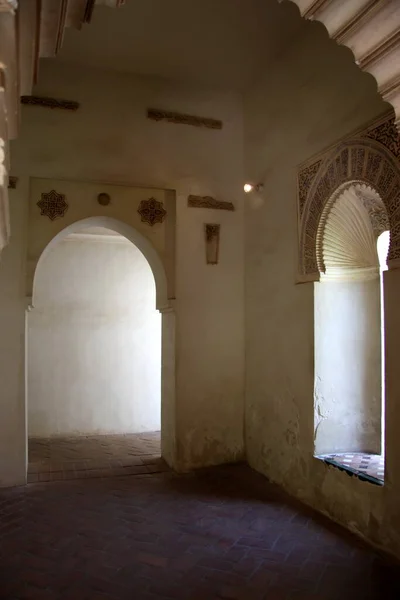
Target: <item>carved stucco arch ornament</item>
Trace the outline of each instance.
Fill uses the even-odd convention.
[[[300,169],[298,179],[299,256],[299,272],[301,281],[319,281],[320,272],[324,270],[321,257],[318,253],[318,242],[321,231],[321,220],[327,212],[327,208],[333,201],[347,186],[364,185],[376,191],[385,206],[390,228],[390,245],[388,257],[388,269],[400,268],[400,150],[399,137],[392,118],[382,122],[338,144],[333,148],[311,161]]]
[[[35,296],[35,275],[40,264],[43,259],[52,249],[55,245],[61,241],[71,233],[77,233],[90,227],[103,227],[111,230],[125,237],[137,247],[146,259],[152,271],[154,277],[156,290],[156,308],[161,312],[168,311],[171,307],[168,299],[167,284],[167,277],[163,263],[156,250],[150,241],[136,229],[130,225],[114,218],[103,216],[86,218],[71,224],[58,233],[45,245],[40,255],[32,266],[31,273],[28,279],[26,292],[29,309],[34,308]]]

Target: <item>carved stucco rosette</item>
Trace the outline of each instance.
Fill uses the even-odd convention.
[[[65,195],[57,193],[55,190],[52,190],[48,193],[41,193],[41,200],[37,204],[41,211],[41,215],[46,216],[52,221],[58,218],[63,217],[65,213],[68,209],[68,205],[65,198]]]
[[[140,206],[139,204],[138,212],[141,216],[141,221],[147,223],[151,226],[157,223],[162,223],[167,215],[167,211],[165,210],[162,202],[158,201],[154,198],[149,198],[151,199],[141,201]]]

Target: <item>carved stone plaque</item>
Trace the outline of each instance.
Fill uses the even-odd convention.
[[[197,127],[203,127],[211,129],[222,129],[223,126],[222,121],[216,119],[184,114],[172,111],[150,108],[147,112],[147,118],[157,121],[163,120],[171,123],[189,125]]]
[[[216,209],[223,210],[234,211],[234,206],[232,202],[223,201],[219,201],[212,197],[208,196],[188,195],[188,206],[194,208],[199,208]]]
[[[220,224],[205,224],[205,231],[206,253],[206,263],[214,265],[218,264],[219,256],[219,248],[220,228]]]

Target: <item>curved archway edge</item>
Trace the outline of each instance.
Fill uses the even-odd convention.
[[[27,296],[31,298],[34,306],[34,295],[35,275],[39,264],[46,254],[59,242],[71,233],[76,233],[89,227],[103,227],[114,231],[125,237],[139,249],[146,259],[152,271],[154,277],[156,289],[156,308],[161,312],[171,307],[168,300],[167,283],[167,277],[163,263],[156,250],[148,239],[132,226],[124,222],[114,218],[106,216],[93,216],[77,221],[69,225],[56,234],[45,247],[40,255],[32,266],[32,270],[30,279],[28,283]]]
[[[319,277],[317,254],[317,238],[320,221],[326,206],[335,192],[350,182],[365,183],[377,191],[385,206],[390,223],[391,239],[388,260],[389,268],[400,268],[400,167],[399,162],[400,150],[397,131],[392,118],[355,136],[342,142],[314,159],[299,170],[298,179],[299,256],[299,268],[301,281],[317,281]],[[384,136],[382,126],[386,132]]]
[[[400,26],[400,12],[397,5],[397,0],[387,0],[383,2],[347,0],[290,0],[297,8],[301,16],[306,19],[316,21],[323,24],[330,38],[350,49],[358,66],[364,71],[374,77],[377,84],[377,88],[383,99],[392,105],[395,113],[395,124],[400,132],[400,38],[398,34]],[[280,4],[287,0],[278,0]]]

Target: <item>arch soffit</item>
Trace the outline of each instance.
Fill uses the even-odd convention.
[[[319,223],[317,238],[317,261],[320,274],[324,273],[324,279],[363,279],[379,276],[379,260],[377,248],[377,239],[382,232],[390,229],[389,221],[385,206],[376,191],[364,183],[352,182],[342,185],[331,197],[325,207]]]
[[[148,239],[132,226],[120,220],[105,216],[91,217],[83,219],[69,225],[55,235],[48,243],[44,245],[39,257],[35,261],[32,271],[32,280],[28,285],[27,296],[32,298],[32,305],[34,305],[35,281],[35,276],[38,267],[41,261],[56,244],[72,233],[76,233],[89,227],[102,227],[113,230],[126,238],[131,242],[139,249],[146,259],[152,271],[154,277],[156,290],[156,308],[161,312],[169,307],[170,304],[168,298],[166,273],[162,261],[154,247]]]
[[[384,203],[390,224],[391,238],[388,260],[389,268],[400,268],[400,167],[399,160],[400,154],[399,145],[393,145],[393,139],[389,137],[385,143],[366,137],[354,137],[337,144],[334,148],[314,160],[299,171],[298,184],[298,197],[300,276],[303,281],[315,281],[319,279],[319,270],[317,256],[317,241],[321,218],[328,204],[336,193],[350,185],[357,184],[365,184],[375,189]]]
[[[324,25],[327,35],[339,44],[348,48],[352,53],[354,60],[361,70],[369,74],[375,79],[378,91],[384,99],[392,105],[395,113],[395,124],[400,132],[400,67],[398,58],[400,51],[400,38],[398,34],[400,23],[400,11],[398,11],[397,0],[374,1],[340,0],[290,0],[297,8],[301,17],[307,20],[316,21]],[[280,4],[286,0],[277,0]]]

